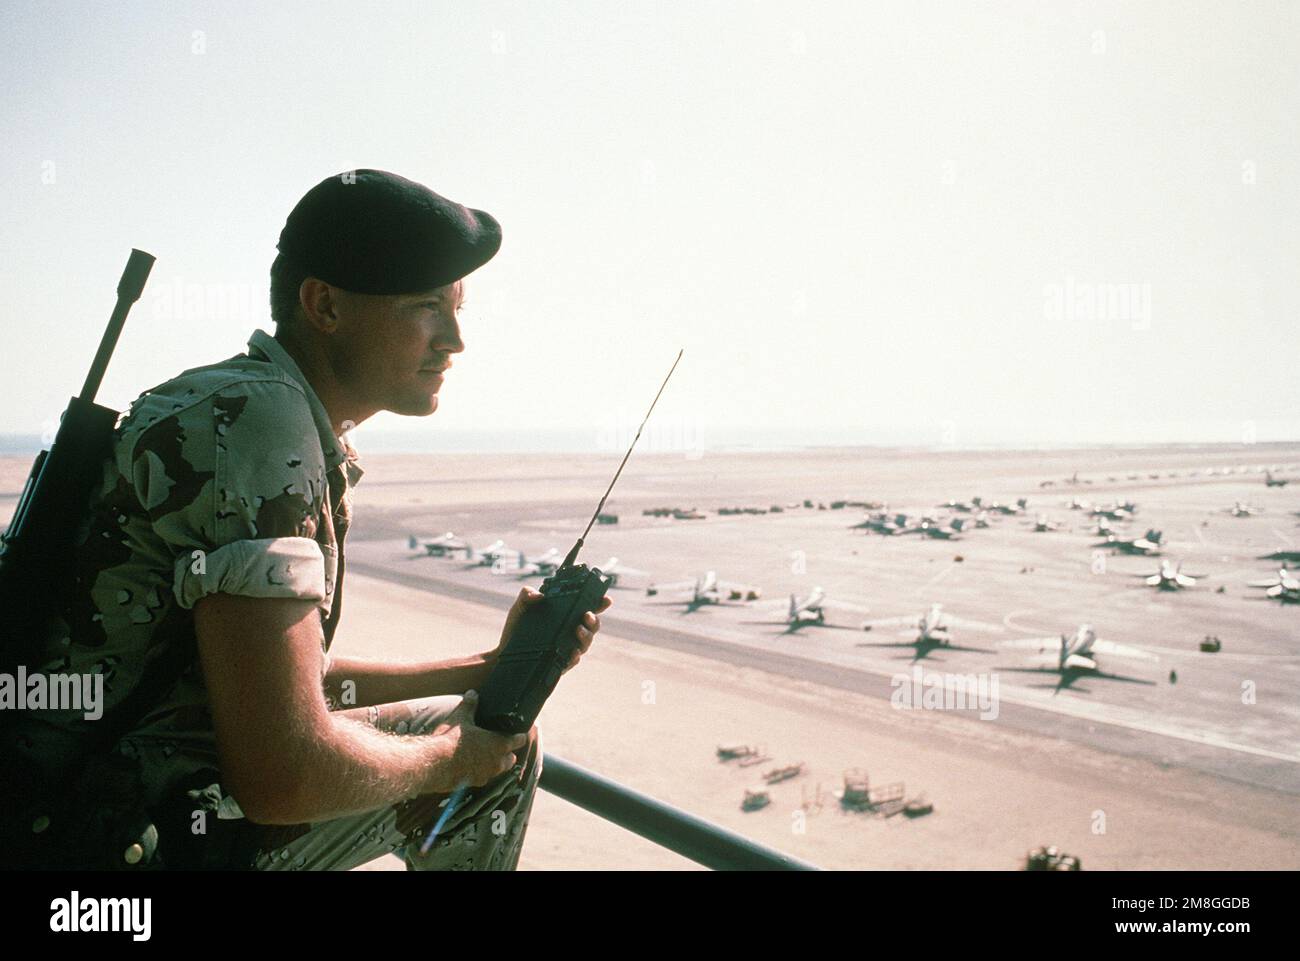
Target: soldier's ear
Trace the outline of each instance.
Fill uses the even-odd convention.
[[[338,326],[337,307],[333,288],[325,282],[315,277],[306,277],[299,288],[299,302],[306,322],[313,329],[327,333],[332,332]]]

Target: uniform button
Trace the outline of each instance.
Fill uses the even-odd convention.
[[[125,863],[133,865],[139,863],[142,859],[144,855],[144,848],[138,843],[134,843],[125,850],[124,857]]]
[[[33,821],[31,830],[35,834],[39,834],[45,831],[50,826],[50,820],[48,816],[43,815],[38,817]]]

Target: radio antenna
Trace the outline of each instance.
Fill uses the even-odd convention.
[[[679,352],[640,425],[614,476],[582,534],[577,540],[566,557],[561,567],[565,569],[572,567],[588,533],[600,514],[609,495],[618,479],[634,448],[651,413],[684,352],[684,347]]]

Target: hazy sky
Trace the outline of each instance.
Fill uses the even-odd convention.
[[[1294,439],[1300,436],[1296,322],[1300,296],[1300,6],[1293,3],[632,3],[22,3],[6,9],[0,43],[2,433],[46,430],[84,377],[130,246],[159,257],[149,287],[127,327],[100,400],[118,407],[174,373],[240,352],[252,328],[266,326],[266,275],[285,214],[322,177],[359,166],[391,169],[501,220],[502,253],[468,281],[464,353],[447,379],[438,414],[419,421],[381,415],[359,431],[443,432],[562,429],[602,447],[634,426],[679,346],[687,352],[655,418],[661,446],[805,431],[809,440],[944,443]]]

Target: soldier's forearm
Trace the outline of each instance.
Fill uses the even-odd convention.
[[[245,805],[245,814],[252,821],[269,824],[291,824],[312,823],[368,811],[439,791],[453,749],[445,737],[430,735],[401,736],[378,730],[362,721],[334,715],[325,731],[284,766],[277,795],[251,810]]]
[[[418,698],[463,693],[468,690],[479,688],[485,682],[493,664],[493,655],[489,653],[433,662],[409,663],[373,661],[353,658],[332,658],[325,679],[325,692],[331,703],[341,708],[362,707]]]

